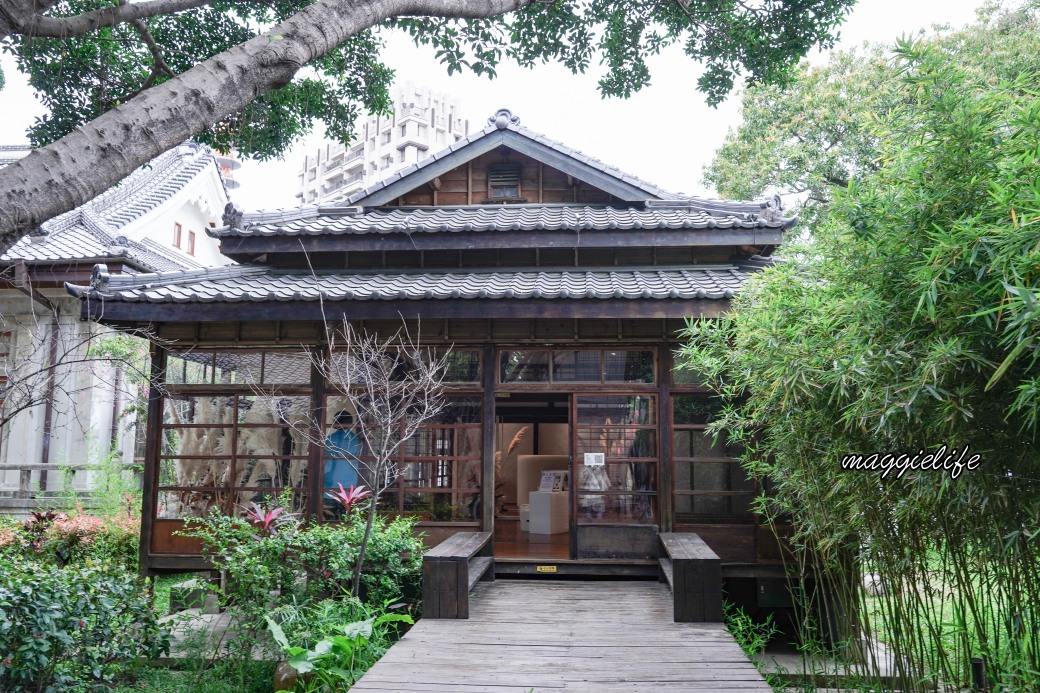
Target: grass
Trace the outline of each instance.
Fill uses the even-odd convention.
[[[188,578],[184,575],[166,575],[156,577],[153,582],[153,606],[161,616],[168,614],[170,607],[170,594],[172,586]]]
[[[142,665],[129,672],[126,680],[113,689],[111,693],[269,693],[273,692],[274,662],[255,662],[229,661],[183,660],[175,669],[163,666]]]
[[[144,662],[130,667],[112,689],[110,693],[269,693],[273,692],[274,662],[256,661],[244,661],[240,659],[214,659],[198,656],[190,656],[169,665]],[[169,613],[171,587],[190,578],[191,574],[157,576],[152,583],[154,609],[162,616]]]

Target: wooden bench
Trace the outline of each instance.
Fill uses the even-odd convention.
[[[673,589],[674,622],[723,622],[721,564],[718,556],[696,533],[660,533],[660,539],[664,555],[659,561],[661,573],[660,578],[662,582],[667,581]]]
[[[492,533],[486,532],[458,532],[426,553],[423,560],[423,618],[460,619],[469,618],[469,593],[479,580],[494,581]]]

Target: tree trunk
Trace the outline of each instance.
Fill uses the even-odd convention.
[[[229,114],[237,112],[261,94],[289,83],[297,72],[310,61],[325,54],[355,34],[394,16],[434,16],[472,18],[497,16],[529,4],[532,0],[319,0],[269,31],[199,64],[167,82],[151,88],[59,140],[0,170],[0,253],[6,251],[18,238],[47,220],[76,207],[104,192],[138,167],[178,145]]]
[[[359,596],[360,581],[363,564],[372,529],[377,512],[378,494],[373,494],[366,520],[366,525],[354,570],[351,594],[355,597]]]

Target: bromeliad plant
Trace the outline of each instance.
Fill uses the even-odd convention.
[[[284,507],[267,508],[253,501],[249,508],[245,509],[244,513],[247,519],[255,523],[259,524],[263,534],[267,536],[272,535],[276,532],[278,527],[289,521],[292,515],[281,516],[285,509]]]
[[[329,492],[329,496],[341,504],[344,510],[344,518],[350,519],[353,510],[357,504],[371,495],[367,488],[364,485],[352,486],[346,491],[341,483],[338,490]]]

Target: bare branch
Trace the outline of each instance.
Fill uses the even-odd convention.
[[[148,379],[147,366],[139,360],[92,352],[93,348],[105,340],[105,335],[93,331],[73,336],[60,330],[53,334],[32,314],[32,324],[27,331],[29,342],[20,346],[0,362],[0,430],[9,425],[20,413],[44,404],[46,400],[49,380],[51,390],[64,394],[71,402],[71,396],[92,388],[96,384],[79,387],[69,383],[78,368],[89,368],[94,376],[103,378],[103,370],[120,366],[138,380]],[[16,327],[14,323],[6,323],[10,327]],[[52,339],[59,340],[52,345]]]
[[[353,593],[358,594],[361,569],[380,494],[396,483],[401,471],[397,464],[402,446],[442,412],[447,403],[443,395],[447,354],[437,358],[432,350],[422,348],[417,335],[411,335],[405,326],[387,340],[376,335],[359,333],[343,315],[342,324],[335,326],[326,325],[328,349],[317,361],[317,367],[333,388],[348,402],[356,417],[356,429],[370,454],[367,476],[374,492],[354,574]]]
[[[153,65],[150,74],[139,90],[133,93],[130,98],[147,89],[152,87],[156,79],[164,74],[172,78],[176,76],[166,62],[159,47],[147,26],[142,20],[136,19],[130,22],[131,26],[135,29],[150,52],[153,59]]]

